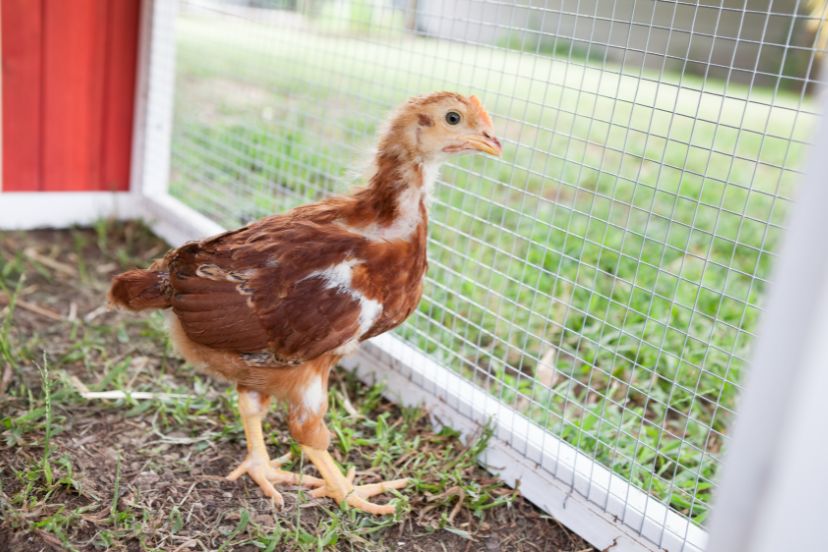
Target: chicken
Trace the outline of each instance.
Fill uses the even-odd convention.
[[[331,437],[325,423],[329,371],[342,356],[353,352],[360,342],[399,326],[415,309],[421,297],[426,269],[427,199],[440,166],[451,155],[466,152],[501,153],[501,145],[493,133],[492,121],[478,99],[448,92],[410,98],[392,117],[381,136],[368,184],[351,195],[334,197],[253,222],[247,226],[173,249],[145,270],[135,269],[115,276],[109,294],[110,304],[131,310],[168,309],[172,340],[181,355],[200,370],[236,384],[248,452],[242,463],[227,478],[234,480],[247,473],[278,506],[284,502],[273,484],[306,485],[313,497],[327,497],[373,514],[393,514],[393,506],[370,503],[370,496],[406,486],[407,479],[355,486],[353,472],[343,476],[327,451]],[[261,428],[272,397],[288,403],[288,430],[322,477],[301,476],[280,469],[280,460],[270,461]]]

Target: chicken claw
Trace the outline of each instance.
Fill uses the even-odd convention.
[[[387,515],[395,513],[395,507],[391,504],[381,505],[365,500],[373,496],[394,489],[400,489],[406,486],[409,482],[408,478],[363,485],[353,485],[355,472],[352,468],[346,476],[341,473],[329,453],[325,450],[319,450],[306,446],[302,446],[303,451],[317,468],[324,479],[324,483],[309,493],[314,498],[330,497],[340,504],[346,503],[350,506],[375,515]]]
[[[270,498],[279,509],[284,506],[284,501],[280,493],[275,489],[274,484],[298,485],[318,488],[326,483],[321,479],[311,476],[289,472],[279,469],[281,465],[286,459],[287,455],[272,461],[265,455],[258,454],[253,450],[239,466],[226,476],[228,480],[235,481],[242,475],[246,473],[258,484],[264,494]]]

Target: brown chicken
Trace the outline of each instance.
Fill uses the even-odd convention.
[[[349,196],[334,197],[257,221],[244,227],[171,250],[147,270],[131,270],[115,277],[109,295],[111,304],[133,310],[168,309],[172,339],[182,356],[196,367],[237,385],[239,407],[248,446],[247,458],[227,477],[233,481],[246,472],[278,506],[283,500],[273,483],[310,485],[314,497],[327,497],[374,514],[392,514],[395,508],[367,501],[370,496],[406,486],[407,479],[353,486],[353,473],[342,475],[327,450],[331,436],[324,422],[329,371],[341,357],[354,351],[360,342],[397,327],[411,314],[420,300],[426,268],[427,198],[441,163],[452,154],[475,151],[499,155],[502,147],[493,134],[491,119],[477,98],[442,92],[410,99],[392,117],[380,140],[368,185]],[[261,425],[272,397],[289,403],[289,430],[321,475],[321,479],[280,470],[280,460],[270,461],[264,442]]]

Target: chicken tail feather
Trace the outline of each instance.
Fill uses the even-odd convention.
[[[118,275],[114,277],[108,295],[109,303],[114,306],[136,311],[148,309],[163,309],[171,306],[169,288],[169,272],[152,270],[134,269]]]

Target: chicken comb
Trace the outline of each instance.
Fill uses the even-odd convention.
[[[494,125],[493,124],[491,118],[479,99],[476,96],[472,95],[469,99],[472,106],[476,108],[483,122],[490,126]]]

